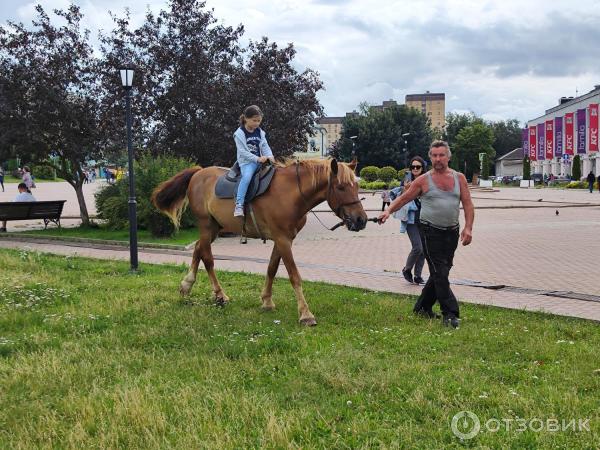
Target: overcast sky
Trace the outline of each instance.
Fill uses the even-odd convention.
[[[297,51],[296,66],[299,70],[307,67],[318,71],[326,87],[318,95],[327,115],[338,116],[354,110],[362,100],[374,105],[393,98],[403,104],[406,94],[429,91],[446,93],[446,111],[471,112],[490,120],[516,118],[523,122],[543,114],[545,109],[555,106],[559,97],[586,93],[600,82],[600,2],[596,0],[496,0],[492,1],[472,0],[413,0],[409,1],[375,0],[360,1],[330,0],[207,0],[207,6],[213,8],[218,20],[227,25],[243,24],[245,28],[244,42],[266,36],[282,45],[293,42]],[[166,0],[139,0],[132,2],[113,0],[77,1],[86,16],[85,25],[92,30],[113,28],[108,15],[109,10],[121,15],[125,7],[130,7],[135,25],[141,24],[146,7],[156,11],[166,7]],[[34,16],[34,4],[41,3],[47,11],[68,6],[67,0],[3,0],[0,4],[0,20],[29,23]]]

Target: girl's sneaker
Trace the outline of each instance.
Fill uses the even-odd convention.
[[[234,214],[233,212],[234,217],[243,217],[244,215],[244,206],[242,205],[237,205],[237,204],[235,205]]]

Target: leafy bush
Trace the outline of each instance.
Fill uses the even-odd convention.
[[[11,173],[19,168],[16,159],[9,159],[6,165],[6,171],[7,173]]]
[[[364,182],[363,183],[361,179],[361,183],[359,185],[362,189],[371,190],[379,190],[386,189],[387,185],[388,184],[382,181]]]
[[[397,179],[401,181],[405,179],[404,178],[408,172],[409,172],[407,168],[403,168],[403,169],[398,170]]]
[[[169,156],[153,156],[148,153],[144,153],[135,162],[135,175],[137,210],[138,228],[150,230],[154,236],[169,236],[173,234],[175,229],[169,218],[158,211],[151,203],[150,198],[153,190],[161,183],[180,171],[193,165],[192,161],[186,159]],[[113,185],[108,185],[95,194],[98,217],[106,221],[107,226],[112,229],[124,229],[128,227],[128,204],[129,190],[128,177],[123,177]],[[195,226],[195,219],[188,208],[182,216],[180,228],[190,228]]]
[[[391,189],[397,187],[401,185],[401,182],[398,180],[395,179],[388,183],[388,188]]]
[[[40,179],[52,180],[56,179],[56,171],[52,168],[48,166],[42,165],[32,167],[32,173],[35,178]]]
[[[588,186],[587,182],[581,181],[572,181],[568,183],[566,187],[568,189],[586,189],[589,187]]]
[[[379,179],[384,182],[388,183],[395,179],[397,175],[397,173],[396,169],[390,166],[382,167],[379,171]]]
[[[362,168],[360,172],[360,177],[368,182],[372,182],[378,180],[379,176],[380,169],[374,166],[367,166],[363,168]]]

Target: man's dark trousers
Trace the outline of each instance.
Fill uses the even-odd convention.
[[[459,309],[458,302],[450,287],[449,280],[449,273],[453,263],[454,254],[458,244],[459,236],[459,228],[444,230],[420,223],[419,228],[424,254],[428,264],[430,276],[422,291],[414,307],[414,312],[425,311],[431,311],[435,301],[439,301],[443,317],[459,317]]]

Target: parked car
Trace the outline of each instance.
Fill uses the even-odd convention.
[[[535,173],[530,175],[530,180],[532,180],[537,183],[542,183],[544,182],[544,178],[543,174],[537,173]]]

